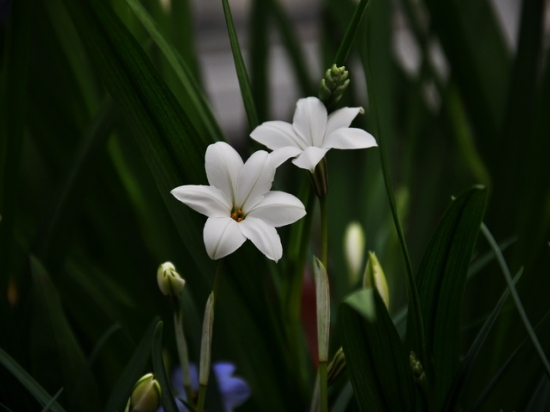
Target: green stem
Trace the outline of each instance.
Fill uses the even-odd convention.
[[[182,369],[184,390],[186,391],[188,401],[191,401],[192,397],[191,379],[189,369],[188,350],[187,345],[184,334],[182,322],[183,317],[180,308],[179,301],[175,308],[174,313],[174,323],[176,335],[177,348],[180,364]]]
[[[204,408],[205,401],[206,395],[206,389],[207,389],[205,385],[200,385],[199,389],[198,402],[196,412],[203,412]]]
[[[223,259],[220,259],[218,263],[214,280],[213,288],[212,290],[214,294],[214,299],[217,299],[218,296],[219,284],[221,276],[223,263]]]
[[[326,360],[319,363],[319,371],[320,393],[320,398],[321,412],[328,412],[328,395],[327,372],[327,364]]]
[[[322,198],[324,199],[320,199],[321,225],[321,260],[325,269],[328,273],[328,224],[327,209],[327,205],[326,198]]]
[[[203,367],[210,368],[210,364],[206,365],[203,365],[202,358],[204,350],[211,351],[211,346],[205,347],[201,341],[201,363],[199,373],[200,386],[199,388],[198,403],[196,411],[198,412],[202,412],[204,407],[207,386],[206,385],[208,381],[208,375],[205,375],[204,382],[202,380]],[[223,263],[223,258],[218,263],[216,270],[212,292],[213,297],[212,310],[214,312],[215,305],[218,295],[219,285],[222,271]],[[204,339],[204,333],[205,323],[203,323],[203,341]],[[206,320],[207,313],[205,313],[205,318]],[[213,323],[211,326],[213,327]],[[208,309],[208,303],[207,306]]]

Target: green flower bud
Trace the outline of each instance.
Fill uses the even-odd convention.
[[[211,364],[211,348],[213,332],[215,297],[214,292],[211,292],[206,305],[203,322],[201,345],[200,359],[199,380],[199,384],[206,387],[208,383]]]
[[[389,311],[390,299],[389,290],[385,276],[381,265],[376,256],[374,252],[369,251],[369,259],[366,267],[363,281],[363,285],[366,289],[375,286],[378,292],[385,304]]]
[[[328,386],[332,385],[335,381],[342,373],[346,368],[346,362],[345,355],[343,351],[342,347],[340,347],[334,356],[331,362],[328,367]]]
[[[164,295],[173,297],[174,298],[179,298],[180,294],[183,289],[185,284],[185,280],[176,272],[174,265],[170,262],[165,262],[159,266],[157,273],[157,280],[159,288]]]
[[[317,321],[318,343],[318,352],[319,362],[328,362],[328,355],[330,328],[330,297],[328,276],[325,268],[321,261],[318,258],[314,257],[314,276],[316,292],[316,305]]]
[[[350,286],[354,286],[358,283],[362,268],[364,258],[365,242],[365,233],[360,223],[356,221],[349,223],[345,229],[344,240],[344,251],[348,268]]]
[[[328,109],[334,108],[340,99],[350,83],[349,77],[349,73],[344,66],[338,68],[335,64],[325,72],[325,76],[321,81],[319,92],[319,99],[325,104]]]
[[[134,387],[126,407],[126,412],[154,412],[159,408],[161,396],[161,388],[158,382],[154,378],[153,374],[149,373],[140,378]]]
[[[416,354],[412,351],[411,350],[409,361],[410,359],[410,365],[415,381],[420,382],[424,381],[425,379],[425,374],[421,363],[416,356]]]

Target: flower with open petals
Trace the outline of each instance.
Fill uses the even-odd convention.
[[[213,368],[216,377],[223,409],[223,412],[231,412],[236,408],[245,403],[251,397],[251,388],[245,380],[238,376],[234,375],[236,369],[235,365],[229,362],[222,361],[214,363]],[[183,377],[181,367],[177,367],[172,374],[172,385],[175,390],[176,402],[179,412],[187,412],[188,410],[180,399],[187,401],[187,397],[183,387]],[[199,389],[199,381],[197,367],[191,363],[190,366],[191,384],[192,390],[196,393]],[[159,408],[157,412],[163,412],[164,408]]]
[[[257,127],[250,133],[253,139],[273,150],[271,154],[276,166],[278,166],[289,158],[294,157],[293,163],[300,168],[306,169],[313,173],[316,166],[330,149],[360,149],[378,146],[373,136],[361,129],[349,127],[353,120],[363,109],[359,107],[353,108],[342,108],[328,115],[324,104],[314,96],[298,100],[292,124],[281,121],[268,121]]]
[[[256,151],[244,164],[238,153],[228,143],[218,142],[207,147],[205,158],[206,173],[210,186],[198,185],[186,185],[175,188],[171,192],[176,198],[198,212],[208,217],[203,233],[206,250],[211,259],[219,259],[234,252],[248,239],[263,253],[269,258],[277,262],[282,257],[282,247],[280,239],[275,228],[293,223],[301,218],[306,214],[304,206],[301,201],[292,195],[278,191],[270,191],[275,173],[276,167],[269,154],[264,151]]]

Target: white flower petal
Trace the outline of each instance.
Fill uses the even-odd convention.
[[[298,155],[302,153],[302,149],[294,146],[288,146],[277,149],[270,153],[270,157],[274,164],[276,168],[290,158]]]
[[[327,111],[323,103],[315,97],[309,97],[307,98],[299,99],[293,120],[293,126],[295,130],[309,146],[314,146],[321,147],[323,142],[327,121]]]
[[[335,131],[326,137],[323,147],[328,149],[332,148],[339,149],[360,149],[373,147],[377,145],[375,138],[370,134],[362,129],[350,128],[342,128]]]
[[[269,225],[260,219],[248,216],[243,221],[238,224],[241,231],[244,236],[252,241],[253,244],[264,254],[270,259],[276,262],[282,257],[282,247],[280,239],[275,228]]]
[[[307,145],[299,135],[295,131],[291,124],[281,121],[268,121],[257,127],[250,134],[251,138],[264,145],[270,149],[273,150],[279,149],[286,146],[295,146],[303,150]]]
[[[328,116],[327,127],[325,135],[327,136],[336,130],[340,128],[348,128],[357,115],[363,110],[361,107],[352,108],[345,107],[335,111]]]
[[[237,189],[237,197],[234,206],[243,210],[248,210],[261,199],[262,195],[270,190],[274,177],[276,169],[268,153],[264,151],[257,151],[248,159],[239,173]]]
[[[317,164],[319,163],[329,149],[327,148],[320,148],[311,146],[306,149],[302,154],[292,161],[295,165],[303,169],[306,169],[313,173]]]
[[[259,218],[269,225],[275,227],[279,227],[293,223],[302,218],[306,213],[305,208],[301,201],[294,196],[284,192],[276,191],[270,191],[264,195],[264,198],[249,211],[245,220],[251,217]]]
[[[239,225],[236,221],[229,217],[219,217],[217,218],[209,218],[204,226],[203,235],[205,246],[208,254],[211,259],[216,260],[224,257],[232,253],[240,247],[246,240],[245,236],[241,232]]]
[[[243,166],[243,162],[239,154],[228,144],[224,142],[218,142],[208,146],[205,157],[205,168],[209,184],[223,191],[229,200],[233,203],[235,199],[235,189],[237,185],[237,181],[239,172]]]
[[[171,191],[171,194],[179,200],[196,211],[209,217],[229,217],[231,210],[231,204],[222,191],[212,186],[194,185],[184,185],[176,188]]]

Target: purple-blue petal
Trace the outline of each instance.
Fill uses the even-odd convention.
[[[232,376],[236,369],[232,363],[226,362],[216,362],[213,367],[215,375],[217,379],[225,412],[232,412],[233,409],[243,404],[251,396],[251,390],[246,381],[238,377]],[[177,366],[172,373],[172,384],[176,398],[187,400],[186,394],[183,387],[183,376],[181,367]],[[198,392],[199,387],[198,378],[198,373],[196,365],[190,364],[190,373],[192,388],[193,391]],[[187,412],[187,409],[182,402],[176,399],[179,412]],[[164,412],[162,406],[156,412]]]

